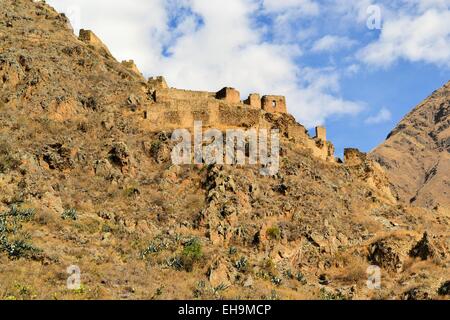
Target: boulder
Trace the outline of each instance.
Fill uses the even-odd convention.
[[[442,296],[450,296],[450,280],[442,284],[442,285],[438,290],[438,294]]]
[[[368,258],[370,262],[383,268],[390,271],[399,272],[403,271],[403,266],[406,259],[408,255],[408,249],[407,249],[410,245],[410,238],[402,238],[394,236],[390,236],[376,241],[369,246],[369,253]]]
[[[209,272],[209,279],[210,283],[213,288],[216,288],[221,285],[228,287],[231,285],[230,276],[230,274],[225,262],[219,262],[215,265],[211,266]]]

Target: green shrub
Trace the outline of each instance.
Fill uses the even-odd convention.
[[[195,264],[197,262],[203,257],[202,247],[200,241],[195,238],[190,240],[184,245],[184,248],[182,254],[182,259],[181,259],[183,266],[186,271],[190,272],[192,271]]]
[[[136,196],[140,195],[140,190],[136,187],[132,186],[125,189],[125,196],[129,198],[134,197],[138,197]]]
[[[280,227],[274,226],[270,228],[268,228],[266,233],[268,237],[274,240],[279,240],[281,237],[281,232],[279,228]]]
[[[276,276],[272,276],[271,279],[271,281],[274,285],[279,286],[282,284],[282,279]]]
[[[14,155],[13,154],[13,150],[10,145],[6,142],[4,141],[0,141],[0,173],[5,173],[9,171],[18,169],[21,163],[20,159]]]
[[[229,250],[229,255],[233,255],[237,254],[238,250],[236,247],[230,247]]]
[[[179,271],[183,269],[184,268],[184,264],[183,259],[177,256],[167,260],[166,262],[167,266],[171,267],[176,270]]]
[[[217,286],[218,287],[213,288],[213,293],[214,295],[218,295],[222,292],[227,290],[229,286],[226,285],[222,283]]]
[[[153,244],[151,244],[141,252],[141,257],[142,259],[146,259],[149,255],[157,253],[161,250],[160,249],[157,245]]]
[[[71,209],[63,210],[65,211],[61,214],[61,218],[64,220],[72,220],[76,221],[78,218],[78,214],[76,210],[77,209],[72,208]]]
[[[184,270],[188,272],[192,272],[195,265],[203,256],[202,247],[201,243],[198,239],[194,238],[184,243],[183,250],[178,254],[170,258],[165,261],[165,265],[174,269],[178,271]],[[144,259],[150,255],[155,254],[164,250],[169,249],[175,250],[176,247],[167,243],[160,243],[160,244],[153,242],[145,250],[141,252],[141,257]]]
[[[16,206],[12,206],[7,212],[0,213],[0,237],[5,236],[8,234],[16,234],[21,227],[21,222],[30,221],[34,217],[35,213],[35,209],[20,209]]]
[[[0,244],[2,251],[6,252],[11,259],[18,259],[22,258],[29,259],[35,259],[41,251],[41,250],[35,247],[24,239],[20,239],[9,241],[5,238],[2,238]]]
[[[203,256],[201,242],[197,239],[196,238],[189,240],[185,245],[183,251],[183,256],[186,257],[191,258],[195,260],[198,260]]]
[[[237,270],[241,272],[245,272],[248,271],[248,262],[247,258],[243,257],[242,257],[237,261],[235,262],[235,266]]]
[[[307,281],[304,275],[302,274],[304,273],[298,272],[296,275],[296,280],[302,284],[302,285],[306,285],[307,283]]]
[[[16,259],[24,258],[29,259],[36,259],[41,250],[35,247],[30,243],[28,242],[29,236],[20,233],[22,226],[22,222],[26,222],[31,220],[34,217],[35,213],[34,209],[21,209],[13,205],[7,212],[0,213],[0,251],[7,253],[10,259]]]
[[[287,269],[289,270],[285,270],[283,273],[283,276],[288,279],[292,279],[290,280],[294,279],[294,275],[293,275],[291,270]]]
[[[205,293],[206,285],[205,281],[201,280],[197,282],[196,287],[193,291],[193,295],[195,299],[200,299]]]
[[[348,298],[343,295],[344,294],[338,293],[333,293],[328,291],[324,288],[321,288],[319,295],[321,300],[348,300]]]
[[[266,272],[267,274],[271,275],[276,273],[276,266],[273,260],[269,258],[266,258],[262,261],[261,266],[262,271]]]
[[[161,147],[162,142],[158,140],[153,142],[152,143],[150,149],[150,154],[153,156],[157,156]]]

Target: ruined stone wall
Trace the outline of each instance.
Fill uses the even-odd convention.
[[[325,161],[335,162],[334,147],[331,142],[327,142],[326,129],[322,127],[316,127],[316,137],[311,138],[305,128],[297,123],[292,116],[285,116],[287,110],[285,97],[272,95],[265,96],[261,99],[259,94],[251,94],[247,100],[241,102],[239,92],[232,88],[225,88],[216,93],[203,91],[194,91],[171,88],[157,88],[153,92],[155,103],[146,106],[143,117],[145,121],[144,126],[154,132],[181,129],[193,130],[194,121],[201,121],[204,128],[214,128],[223,131],[233,128],[246,130],[252,128],[259,129],[264,128],[269,129],[278,128],[282,136],[311,150],[312,155]],[[166,84],[163,77],[149,79],[155,85]]]
[[[173,100],[149,105],[145,111],[144,121],[143,126],[152,132],[169,131],[179,129],[185,129],[192,130],[195,121],[201,121],[204,128],[214,128],[223,131],[228,129],[235,128],[246,130],[252,128],[260,129],[263,128],[268,129],[279,128],[281,136],[301,145],[311,150],[312,155],[325,161],[335,162],[334,147],[331,142],[327,142],[321,139],[314,139],[309,136],[306,129],[302,126],[296,123],[294,117],[288,118],[279,113],[269,114],[260,109],[251,108],[247,105],[243,104],[231,104],[221,100],[212,99],[204,100],[198,99],[196,100]]]
[[[244,106],[239,107],[214,101],[209,101],[205,104],[196,104],[193,102],[182,101],[177,103],[171,102],[158,103],[150,106],[145,111],[145,120],[152,129],[152,131],[167,130],[185,128],[192,128],[195,121],[202,121],[204,127],[213,127],[218,129],[233,128],[245,128],[265,126],[263,116],[260,110],[252,109]]]
[[[220,124],[233,127],[241,127],[246,128],[258,126],[261,124],[261,114],[260,110],[252,109],[244,107],[240,107],[232,106],[221,105],[219,108],[219,117],[218,117]]]
[[[142,74],[136,65],[134,61],[135,60],[125,60],[121,62],[122,65],[129,70],[132,71],[137,74],[141,76],[142,76]]]
[[[259,94],[250,94],[247,100],[243,101],[245,102],[243,103],[255,109],[262,109],[261,98]]]
[[[112,57],[112,55],[107,47],[91,30],[87,30],[81,29],[79,32],[79,40],[84,42],[101,51]]]
[[[166,81],[164,77],[160,76],[156,76],[158,77],[153,77],[149,78],[147,84],[150,90],[166,89],[170,89],[169,88]]]
[[[239,103],[241,102],[240,97],[240,92],[233,88],[226,87],[216,93],[216,99],[223,100],[229,103]]]
[[[214,99],[215,93],[206,92],[202,91],[194,91],[184,90],[171,88],[169,89],[159,89],[155,91],[154,98],[157,103],[165,102],[178,101],[193,101],[193,103],[200,104],[199,100],[203,100],[206,102],[211,99]]]
[[[211,126],[218,122],[217,115],[218,117],[218,112],[219,104],[209,101],[205,103],[199,104],[192,101],[167,101],[169,102],[157,103],[148,107],[146,111],[147,119],[148,122],[151,126],[153,131],[186,128],[191,128],[195,121],[202,121],[204,126]]]
[[[315,139],[317,139],[321,140],[325,142],[327,141],[327,137],[326,128],[322,127],[317,127],[315,128],[316,136],[315,134]]]
[[[287,113],[286,98],[283,96],[267,95],[262,98],[262,109],[266,111],[266,112],[275,113]]]

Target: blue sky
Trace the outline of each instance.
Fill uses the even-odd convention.
[[[364,151],[369,151],[383,141],[399,120],[417,104],[450,79],[450,0],[333,0],[136,0],[130,1],[50,0],[49,3],[68,15],[76,32],[80,28],[91,29],[99,35],[119,60],[134,59],[145,76],[164,75],[172,87],[215,91],[224,86],[232,86],[240,89],[243,100],[250,92],[287,95],[288,108],[298,121],[309,128],[321,124],[328,128],[329,138],[336,144],[337,154],[341,155],[344,147],[357,147]]]

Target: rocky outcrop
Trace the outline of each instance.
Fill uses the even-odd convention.
[[[369,253],[368,258],[372,263],[390,271],[397,272],[402,272],[405,261],[408,256],[408,249],[411,239],[407,238],[401,238],[394,236],[381,239],[373,243],[369,247]]]
[[[427,233],[424,233],[423,237],[411,250],[409,254],[410,256],[415,258],[419,258],[422,260],[426,260],[438,256],[436,250],[432,244],[431,244]]]

